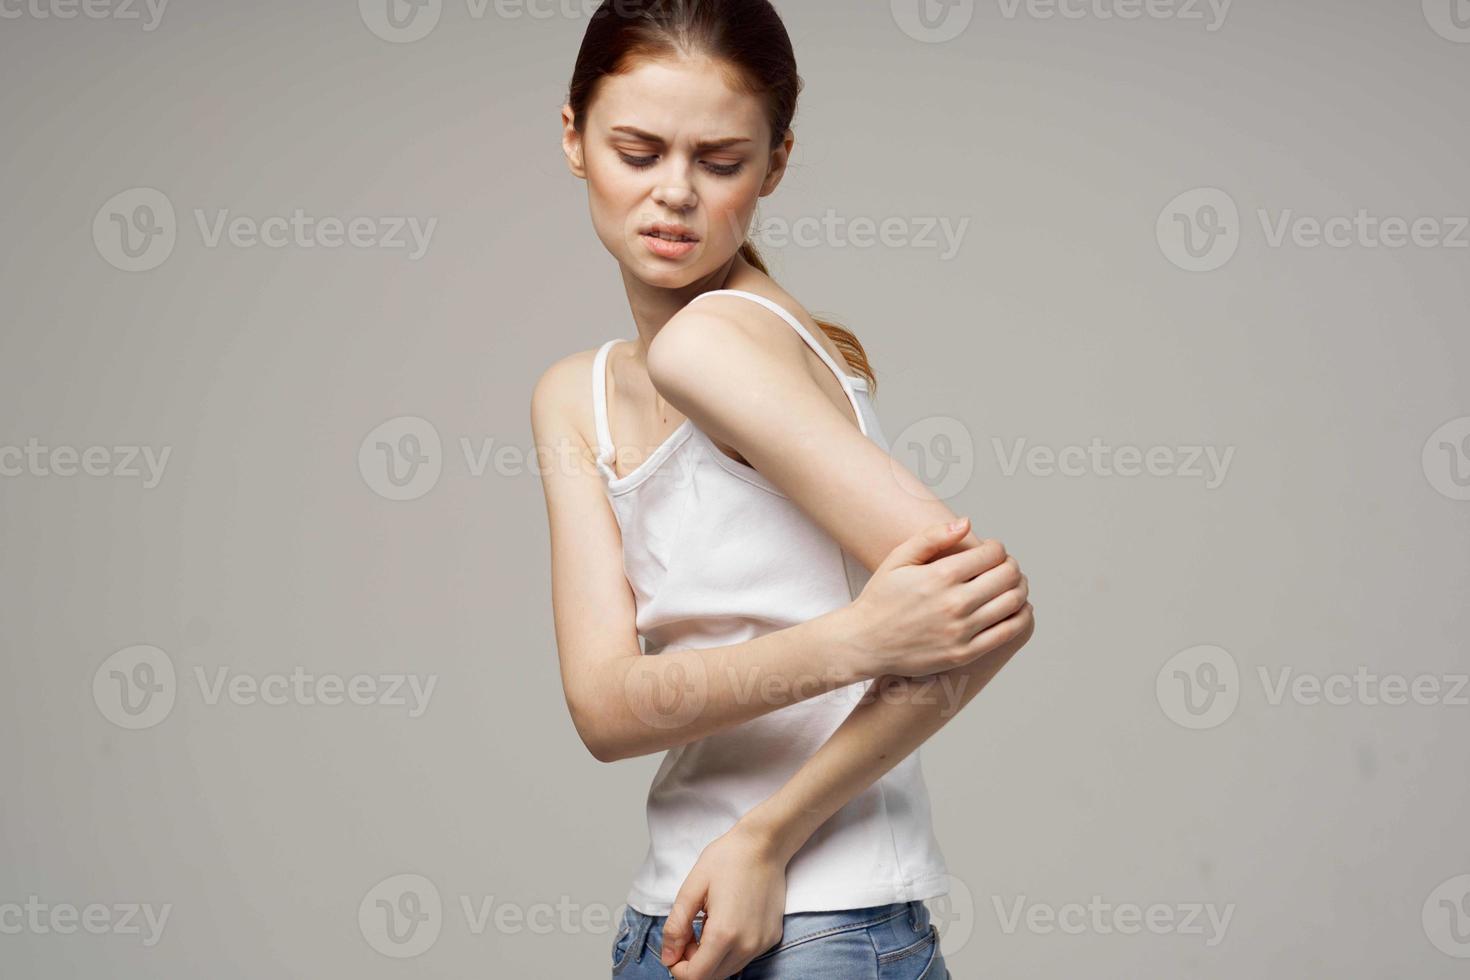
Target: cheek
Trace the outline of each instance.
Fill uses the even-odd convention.
[[[712,233],[730,239],[742,239],[746,233],[757,206],[759,183],[750,187],[724,188],[707,193],[703,199]]]
[[[589,195],[596,215],[602,216],[634,206],[647,196],[647,189],[639,179],[636,172],[620,165],[617,161],[609,162],[605,159],[587,160],[587,172]]]

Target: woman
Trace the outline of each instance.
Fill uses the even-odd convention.
[[[555,363],[537,383],[531,408],[551,529],[555,625],[564,689],[577,733],[601,762],[667,750],[648,795],[649,850],[635,877],[612,952],[614,976],[690,980],[805,978],[943,980],[949,976],[924,900],[947,893],[947,871],[933,832],[918,750],[1032,635],[1027,579],[997,541],[981,541],[915,478],[890,458],[870,399],[875,380],[860,343],[843,328],[818,322],[773,281],[745,234],[759,198],[776,190],[789,159],[799,80],[788,34],[768,0],[607,0],[590,20],[563,111],[563,147],[572,173],[586,182],[594,230],[618,263],[638,333]]]

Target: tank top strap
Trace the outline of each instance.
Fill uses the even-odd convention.
[[[593,366],[593,401],[598,447],[597,458],[600,464],[605,464],[614,454],[609,422],[606,388],[606,361],[611,347],[620,342],[623,338],[613,338],[601,345],[596,354]]]
[[[781,305],[763,296],[749,291],[733,289],[716,289],[699,294],[690,303],[706,296],[725,295],[739,296],[758,303],[779,316],[794,329],[803,340],[837,377],[852,406],[860,430],[864,435],[868,435],[868,427],[864,419],[864,412],[854,391],[855,387],[867,388],[866,380],[852,376],[843,371],[825,348],[819,343],[799,320]]]

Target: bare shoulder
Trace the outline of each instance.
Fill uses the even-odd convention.
[[[685,306],[666,324],[650,347],[649,358],[651,371],[655,357],[654,352],[660,338],[680,336],[680,342],[666,345],[680,348],[690,356],[719,360],[724,353],[731,353],[728,346],[750,340],[796,365],[805,363],[810,348],[779,314],[745,297],[733,295],[715,295],[702,298]],[[807,332],[841,365],[844,359],[841,352],[801,304],[784,291],[777,288],[743,289],[781,306],[804,326]]]
[[[561,438],[575,437],[590,448],[593,440],[588,438],[595,426],[592,402],[593,377],[592,372],[597,350],[593,348],[564,356],[547,367],[538,379],[533,389],[531,408],[531,421],[538,442]]]

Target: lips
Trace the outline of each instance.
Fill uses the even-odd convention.
[[[642,235],[676,243],[695,243],[701,239],[690,229],[683,225],[663,223],[656,223],[641,230]]]

